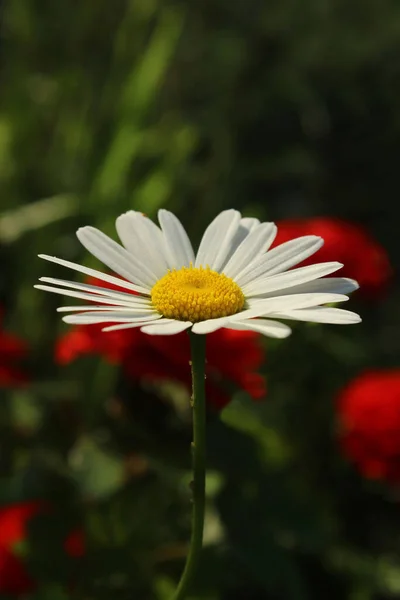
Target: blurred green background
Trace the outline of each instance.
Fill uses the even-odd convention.
[[[4,328],[29,344],[24,366],[29,382],[0,390],[0,501],[3,506],[39,500],[52,507],[51,514],[35,515],[15,549],[35,583],[22,592],[5,590],[1,598],[67,599],[169,600],[181,572],[190,533],[190,420],[183,391],[173,382],[150,388],[129,385],[120,368],[92,355],[62,366],[53,358],[56,339],[67,330],[55,311],[61,300],[33,289],[39,275],[73,278],[60,267],[39,261],[40,252],[99,267],[80,246],[73,232],[81,225],[92,224],[115,238],[114,219],[128,209],[140,210],[154,219],[160,206],[176,212],[195,242],[218,211],[233,207],[264,220],[331,216],[361,224],[386,249],[395,271],[398,265],[400,122],[400,4],[395,0],[231,0],[84,0],[78,3],[65,0],[2,0],[0,48],[0,302],[4,310]],[[398,487],[366,479],[342,456],[336,437],[335,394],[362,369],[396,367],[400,349],[400,292],[395,277],[388,293],[368,302],[356,295],[350,307],[362,314],[363,324],[356,327],[298,326],[284,342],[262,339],[266,357],[260,369],[267,381],[267,398],[255,404],[244,392],[232,390],[232,402],[219,414],[209,414],[208,507],[204,554],[191,600],[387,600],[400,597],[400,500]],[[84,531],[84,550],[71,557],[62,544],[70,531]]]

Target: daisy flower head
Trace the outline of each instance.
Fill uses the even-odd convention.
[[[182,223],[170,212],[161,208],[158,214],[159,226],[140,212],[129,211],[116,219],[116,229],[122,245],[114,241],[94,227],[86,226],[77,230],[77,237],[85,248],[120,277],[104,273],[53,256],[39,255],[44,259],[99,279],[122,290],[117,291],[104,287],[45,277],[40,278],[41,284],[34,286],[39,289],[92,302],[88,305],[60,307],[58,311],[71,313],[62,319],[70,324],[105,324],[104,331],[138,327],[145,333],[155,335],[171,335],[190,329],[197,334],[208,334],[221,328],[256,331],[270,337],[285,338],[291,333],[290,327],[279,320],[292,320],[339,324],[357,323],[361,318],[353,312],[325,305],[347,301],[347,294],[359,288],[357,282],[349,278],[326,277],[344,266],[338,262],[328,262],[297,268],[292,268],[315,253],[324,244],[321,237],[308,235],[288,241],[270,250],[277,233],[276,224],[243,217],[234,209],[222,211],[206,229],[196,254]]]

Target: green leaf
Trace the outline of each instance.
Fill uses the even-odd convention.
[[[77,482],[82,494],[86,498],[99,498],[110,495],[123,485],[124,481],[124,467],[120,458],[101,449],[99,445],[91,438],[87,436],[82,436],[76,443],[70,452],[69,461],[73,476]]]

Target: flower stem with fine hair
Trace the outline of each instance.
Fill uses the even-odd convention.
[[[192,454],[193,473],[192,490],[193,494],[192,515],[192,531],[189,551],[184,569],[173,600],[183,600],[189,591],[198,563],[202,547],[205,509],[205,478],[206,470],[205,466],[206,452],[206,417],[205,394],[205,357],[206,335],[197,335],[189,332],[191,348],[192,382],[193,431]]]

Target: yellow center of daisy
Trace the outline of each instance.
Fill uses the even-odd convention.
[[[157,311],[165,317],[180,320],[196,322],[235,314],[243,308],[245,300],[243,293],[240,288],[231,278],[212,270],[208,267],[204,268],[201,266],[197,268],[192,266],[170,271],[155,284],[150,292],[153,305]]]

